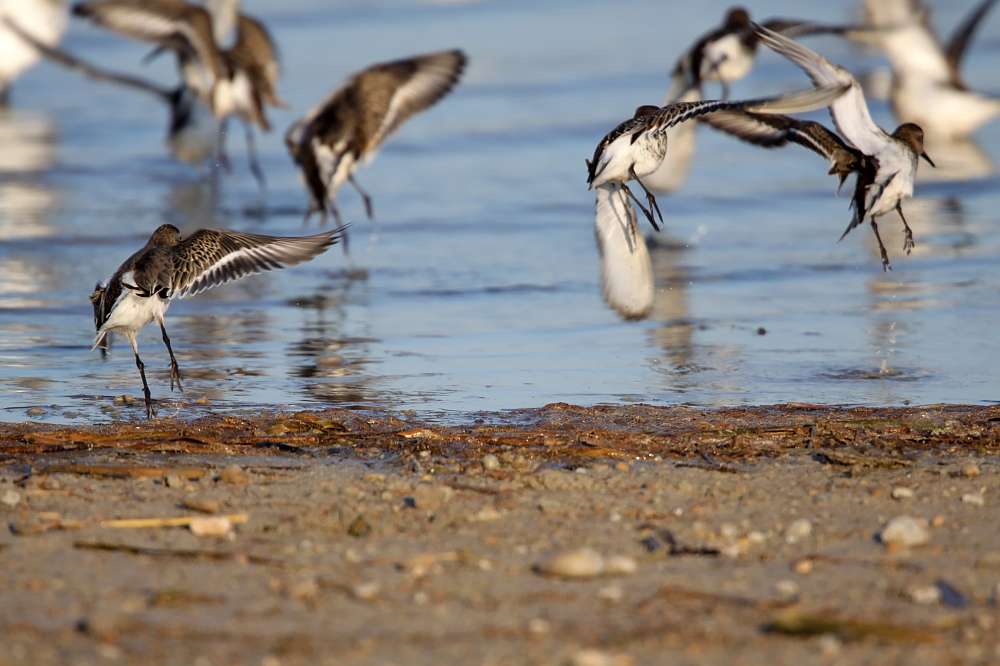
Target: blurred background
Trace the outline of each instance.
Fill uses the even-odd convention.
[[[350,256],[337,247],[310,264],[251,278],[173,303],[165,321],[184,376],[186,392],[170,394],[168,357],[155,324],[140,333],[140,349],[160,415],[335,405],[413,409],[446,419],[469,412],[542,406],[550,402],[736,405],[792,402],[876,406],[949,402],[986,404],[1000,398],[1000,232],[1000,184],[993,164],[1000,154],[1000,120],[986,125],[969,142],[928,151],[941,169],[921,165],[914,198],[903,204],[918,247],[906,257],[898,218],[887,216],[879,224],[895,270],[883,273],[867,224],[837,243],[849,220],[850,182],[839,199],[826,161],[799,147],[765,152],[701,126],[689,172],[676,189],[658,198],[666,227],[650,241],[658,289],[652,315],[642,322],[624,322],[602,302],[593,232],[594,195],[586,190],[584,161],[604,135],[642,104],[662,104],[674,62],[700,35],[719,25],[730,3],[578,0],[440,1],[245,0],[242,10],[265,22],[279,48],[283,67],[279,91],[291,108],[270,111],[274,131],[256,137],[267,185],[263,196],[247,167],[242,127],[231,121],[227,144],[232,172],[177,163],[165,145],[169,114],[162,101],[131,89],[91,80],[44,61],[15,80],[0,126],[0,420],[85,421],[144,417],[142,406],[115,407],[115,396],[142,393],[131,350],[120,338],[106,361],[89,349],[94,333],[89,293],[166,221],[188,232],[211,226],[275,235],[316,233],[319,218],[302,224],[308,200],[281,138],[286,128],[351,74],[373,63],[445,48],[464,48],[471,62],[453,93],[403,127],[355,177],[373,198],[375,222],[365,219],[361,198],[348,185],[336,199],[346,221],[353,222]],[[150,48],[72,18],[60,48],[97,65],[174,87],[178,80],[172,56],[141,64]],[[801,40],[871,85],[868,99],[875,121],[890,130],[898,124],[885,98],[889,64],[882,52],[833,36]],[[805,88],[811,84],[801,70],[764,49],[752,74],[729,87],[734,100]],[[986,17],[962,68],[970,88],[999,95],[1000,15]],[[853,0],[814,4],[775,0],[746,5],[755,19],[789,17],[841,24],[862,18],[862,7]],[[934,2],[931,25],[946,37],[974,5]],[[709,83],[704,96],[717,97],[721,88]],[[808,116],[830,125],[826,111]]]

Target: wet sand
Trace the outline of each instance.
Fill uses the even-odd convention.
[[[165,418],[107,426],[0,425],[0,514],[9,526],[0,536],[0,664],[576,664],[986,663],[1000,660],[997,596],[1000,579],[1000,408],[938,405],[895,409],[838,409],[805,405],[706,410],[638,406],[586,408],[557,404],[534,410],[476,414],[447,426],[418,414],[341,409],[297,414],[207,416],[191,422]],[[163,519],[224,516],[236,523],[223,536],[195,536],[204,523],[170,526]]]

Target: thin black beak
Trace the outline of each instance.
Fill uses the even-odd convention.
[[[927,161],[932,167],[936,168],[936,166],[929,156],[925,153],[927,152],[921,152],[921,157]]]

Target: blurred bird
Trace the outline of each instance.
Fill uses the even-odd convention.
[[[341,217],[334,200],[339,189],[347,180],[357,189],[364,201],[367,216],[371,219],[373,214],[371,200],[354,179],[352,174],[359,164],[370,162],[383,142],[413,115],[433,105],[448,93],[458,81],[467,62],[465,54],[458,50],[447,50],[374,65],[355,74],[291,126],[284,137],[291,156],[302,172],[310,199],[306,220],[318,211],[325,221],[328,210],[339,223]]]
[[[745,109],[778,113],[792,113],[810,111],[828,105],[847,89],[843,84],[830,86],[779,97],[730,102],[713,100],[670,104],[662,107],[640,106],[632,118],[622,123],[603,138],[596,147],[592,160],[586,160],[588,173],[587,182],[590,189],[609,183],[621,184],[623,190],[640,208],[656,230],[661,229],[654,217],[654,213],[663,219],[654,196],[643,183],[642,178],[655,171],[662,161],[667,149],[667,136],[665,131],[674,126],[711,112],[730,109]],[[625,183],[634,179],[645,192],[649,209],[641,204]]]
[[[67,24],[66,8],[64,0],[0,0],[0,106],[5,106],[9,103],[10,86],[24,71],[32,66],[40,59],[41,55],[35,47],[20,36],[19,31],[31,35],[33,39],[47,46],[55,46],[61,39]]]
[[[901,122],[912,122],[920,125],[929,139],[951,140],[964,138],[1000,114],[1000,99],[970,90],[960,74],[960,66],[974,32],[997,0],[984,0],[973,9],[958,28],[946,47],[942,47],[929,26],[929,11],[920,0],[866,0],[867,15],[873,27],[880,28],[875,34],[876,41],[886,53],[894,71],[891,98],[894,111]]]
[[[914,246],[912,232],[904,217],[901,205],[902,199],[912,196],[918,157],[924,157],[933,167],[933,163],[923,150],[923,132],[919,126],[912,123],[903,123],[890,135],[875,124],[870,116],[861,87],[849,72],[803,46],[773,31],[758,26],[758,35],[763,43],[790,59],[804,69],[817,87],[845,86],[847,91],[830,104],[830,113],[839,133],[851,146],[869,159],[862,162],[852,204],[855,213],[841,239],[868,217],[879,246],[883,269],[887,271],[891,269],[887,253],[879,234],[875,218],[893,210],[897,211],[904,226],[904,249],[908,254]]]
[[[91,0],[77,5],[72,9],[75,15],[90,18],[103,27],[131,38],[157,44],[154,54],[164,49],[176,52],[184,84],[206,103],[220,122],[220,134],[224,135],[227,118],[235,114],[242,120],[245,128],[250,168],[262,189],[266,183],[256,155],[252,127],[256,126],[266,133],[271,127],[266,115],[265,104],[280,107],[286,106],[276,93],[279,69],[275,48],[265,27],[257,20],[238,12],[238,0],[211,0],[203,7],[181,0]],[[235,30],[235,37],[231,46],[226,46]]]
[[[607,183],[596,187],[595,224],[594,230],[601,263],[601,290],[606,303],[627,320],[644,319],[652,309],[654,298],[654,283],[652,262],[646,243],[639,229],[635,212],[620,183]]]
[[[181,391],[181,374],[164,326],[164,316],[172,298],[189,296],[218,285],[264,271],[296,265],[314,258],[339,241],[344,231],[343,227],[317,235],[293,238],[264,236],[225,230],[202,229],[182,241],[179,229],[166,223],[156,229],[144,247],[127,259],[105,284],[98,284],[91,296],[97,333],[92,348],[107,348],[112,334],[122,335],[131,345],[142,380],[147,417],[153,416],[151,395],[137,347],[137,336],[140,329],[155,320],[159,324],[170,358],[172,391],[175,383]]]

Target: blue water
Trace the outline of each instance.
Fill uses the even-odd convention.
[[[667,222],[653,255],[659,287],[653,315],[646,322],[624,323],[600,300],[592,195],[586,190],[584,162],[602,136],[639,106],[662,101],[673,60],[703,31],[721,21],[726,2],[675,4],[649,1],[351,2],[247,0],[243,9],[266,22],[281,50],[285,72],[280,91],[292,108],[270,112],[276,131],[257,138],[268,183],[264,217],[245,214],[263,203],[245,163],[242,130],[234,124],[228,144],[234,172],[217,175],[174,162],[165,150],[166,109],[151,98],[42,63],[20,79],[0,129],[0,419],[84,422],[143,417],[142,407],[113,407],[115,396],[142,393],[129,346],[120,341],[107,361],[88,349],[94,333],[88,294],[165,221],[189,231],[215,226],[282,236],[314,232],[301,224],[307,198],[282,142],[283,129],[350,74],[374,62],[455,46],[467,50],[471,64],[455,93],[405,126],[356,177],[373,197],[377,222],[366,221],[359,197],[347,186],[337,201],[353,227],[350,258],[337,247],[312,263],[234,283],[172,304],[166,323],[186,381],[184,394],[170,392],[167,354],[154,325],[140,334],[140,348],[160,414],[187,416],[213,411],[358,405],[445,413],[541,406],[551,402],[728,405],[798,402],[878,406],[948,402],[989,403],[1000,397],[1000,261],[1000,183],[992,163],[1000,154],[1000,121],[976,134],[979,163],[972,176],[925,172],[905,210],[919,245],[911,256],[902,255],[898,220],[887,216],[880,226],[896,270],[883,274],[867,227],[836,243],[849,219],[846,197],[836,198],[825,161],[804,150],[763,151],[702,128],[695,160],[683,186],[659,200]],[[176,79],[170,57],[141,66],[148,48],[74,21],[62,47],[85,59],[172,85]],[[775,55],[765,52],[751,76],[731,87],[734,99],[808,87],[804,74]],[[983,25],[963,70],[970,86],[997,94],[996,63],[1000,61],[1000,14]],[[880,54],[828,37],[807,43],[861,76],[886,65]],[[809,18],[844,23],[859,9],[842,1],[809,8]],[[755,17],[801,16],[801,3],[777,0],[752,6]],[[937,7],[933,22],[947,33],[969,7]],[[870,102],[877,123],[896,126],[884,100]]]

